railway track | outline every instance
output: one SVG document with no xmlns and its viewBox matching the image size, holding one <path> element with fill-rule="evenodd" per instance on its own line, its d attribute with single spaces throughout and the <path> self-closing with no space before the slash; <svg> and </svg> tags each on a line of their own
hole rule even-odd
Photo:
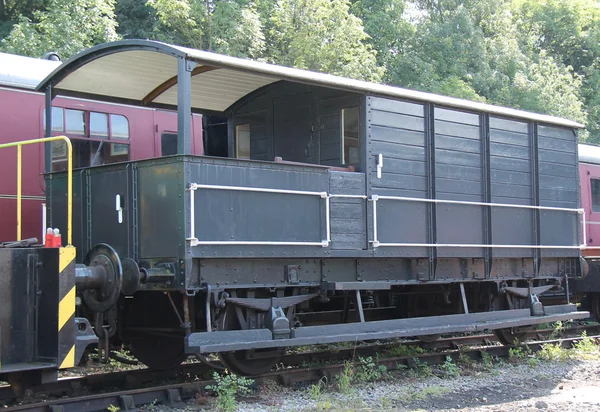
<svg viewBox="0 0 600 412">
<path fill-rule="evenodd" d="M 61 378 L 56 382 L 32 388 L 25 399 L 17 399 L 9 386 L 0 386 L 0 401 L 11 411 L 45 411 L 61 412 L 85 410 L 90 411 L 105 410 L 111 406 L 118 406 L 121 411 L 134 410 L 136 406 L 153 403 L 176 407 L 181 405 L 213 382 L 210 378 L 213 369 L 202 363 L 185 363 L 175 371 L 155 371 L 144 369 Z M 431 365 L 444 363 L 449 355 L 454 360 L 460 355 L 476 360 L 481 359 L 484 352 L 497 357 L 508 357 L 511 346 L 502 346 L 491 333 L 478 335 L 448 337 L 429 343 L 417 341 L 363 343 L 354 347 L 326 348 L 287 354 L 283 357 L 278 370 L 254 377 L 256 385 L 271 380 L 287 386 L 318 380 L 325 377 L 329 380 L 345 368 L 345 361 L 377 355 L 377 363 L 391 370 L 407 367 L 414 367 L 416 363 Z M 600 325 L 578 325 L 557 332 L 551 329 L 533 331 L 528 334 L 525 345 L 535 352 L 544 344 L 560 343 L 562 347 L 568 348 L 580 339 L 584 330 L 591 338 L 600 339 Z M 401 356 L 394 356 L 399 346 L 405 347 Z M 558 339 L 546 340 L 550 334 L 558 335 Z M 415 347 L 422 347 L 424 352 L 416 351 Z"/>
</svg>

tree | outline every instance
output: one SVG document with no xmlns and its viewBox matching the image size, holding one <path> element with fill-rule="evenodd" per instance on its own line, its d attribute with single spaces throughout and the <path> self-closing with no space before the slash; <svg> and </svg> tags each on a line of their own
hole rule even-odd
<svg viewBox="0 0 600 412">
<path fill-rule="evenodd" d="M 134 0 L 117 0 L 115 12 L 118 24 L 118 34 L 124 38 L 131 39 L 144 39 L 153 37 L 154 28 L 158 22 L 158 18 L 155 9 L 150 6 L 146 1 Z"/>
<path fill-rule="evenodd" d="M 47 11 L 36 10 L 33 14 L 33 19 L 21 15 L 18 23 L 14 25 L 10 33 L 0 44 L 0 49 L 7 52 L 31 56 L 40 57 L 48 51 L 58 52 L 62 58 L 67 58 L 80 51 L 102 42 L 112 41 L 118 39 L 116 31 L 117 24 L 114 13 L 114 0 L 49 0 Z"/>
<path fill-rule="evenodd" d="M 349 3 L 345 0 L 278 0 L 271 17 L 272 28 L 269 33 L 269 41 L 268 60 L 280 64 L 305 69 L 330 73 L 354 78 L 380 81 L 385 70 L 376 62 L 376 53 L 367 42 L 368 36 L 364 31 L 361 20 L 349 12 Z"/>
</svg>

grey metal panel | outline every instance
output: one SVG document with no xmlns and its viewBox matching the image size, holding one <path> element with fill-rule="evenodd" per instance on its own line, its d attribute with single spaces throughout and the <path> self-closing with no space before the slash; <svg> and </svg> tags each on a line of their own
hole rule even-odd
<svg viewBox="0 0 600 412">
<path fill-rule="evenodd" d="M 523 199 L 527 200 L 528 204 L 532 203 L 531 202 L 532 196 L 532 190 L 530 185 L 519 185 L 515 183 L 509 183 L 505 184 L 501 183 L 492 183 L 491 188 L 494 195 L 494 202 L 497 202 L 497 198 L 500 197 L 504 198 Z"/>
<path fill-rule="evenodd" d="M 529 133 L 529 127 L 527 123 L 493 117 L 490 117 L 490 158 L 491 202 L 496 203 L 501 203 L 531 205 L 535 203 L 532 187 L 532 175 L 531 144 Z M 497 244 L 534 244 L 533 225 L 534 213 L 526 209 L 513 209 L 498 207 L 493 207 L 491 216 L 492 226 L 492 243 Z M 529 249 L 496 249 L 491 252 L 494 258 L 520 257 L 524 258 L 532 256 L 533 251 Z"/>
<path fill-rule="evenodd" d="M 326 238 L 325 215 L 325 200 L 318 196 L 205 189 L 197 189 L 195 196 L 195 235 L 201 241 L 320 242 Z M 329 192 L 329 169 L 317 166 L 299 166 L 228 159 L 213 160 L 195 157 L 188 159 L 186 170 L 186 181 L 192 183 L 225 186 L 234 186 L 318 192 Z M 200 257 L 253 256 L 257 254 L 267 254 L 272 257 L 283 256 L 296 253 L 309 256 L 321 256 L 329 250 L 320 246 L 297 246 L 275 245 L 262 246 L 244 245 L 200 245 L 190 248 L 193 256 Z"/>
<path fill-rule="evenodd" d="M 500 156 L 496 156 L 492 154 L 491 159 L 491 170 L 502 170 L 522 172 L 527 173 L 531 173 L 531 164 L 530 160 L 524 160 L 504 157 Z"/>
<path fill-rule="evenodd" d="M 389 158 L 424 161 L 425 159 L 424 147 L 409 146 L 394 142 L 384 142 L 376 140 L 372 140 L 370 146 L 373 160 L 380 153 L 384 155 L 384 159 Z M 384 171 L 387 167 L 384 162 Z"/>
<path fill-rule="evenodd" d="M 395 174 L 400 174 L 426 177 L 426 163 L 422 161 L 417 161 L 401 159 L 391 158 L 385 158 L 385 170 L 393 170 Z"/>
<path fill-rule="evenodd" d="M 576 136 L 573 129 L 568 129 L 562 128 L 558 126 L 552 126 L 538 125 L 538 135 L 541 136 L 552 137 L 552 138 L 568 140 L 575 140 Z"/>
<path fill-rule="evenodd" d="M 503 131 L 508 131 L 515 132 L 527 135 L 528 131 L 528 124 L 525 122 L 490 116 L 489 123 L 490 128 L 492 133 L 497 129 Z"/>
<path fill-rule="evenodd" d="M 371 110 L 376 110 L 385 111 L 395 113 L 402 113 L 413 116 L 424 117 L 424 106 L 421 104 L 411 103 L 403 101 L 379 98 L 374 98 L 370 100 L 369 106 Z"/>
<path fill-rule="evenodd" d="M 382 173 L 381 177 L 380 182 L 376 183 L 378 188 L 393 188 L 413 190 L 421 191 L 426 189 L 426 178 L 422 176 L 407 175 L 391 173 Z M 371 178 L 377 178 L 375 173 Z"/>
<path fill-rule="evenodd" d="M 331 161 L 331 165 L 340 165 L 340 143 L 335 144 L 321 145 L 320 150 L 320 158 L 321 162 L 327 162 Z"/>
<path fill-rule="evenodd" d="M 378 240 L 383 243 L 427 243 L 426 231 L 427 219 L 427 212 L 426 208 L 423 204 L 393 200 L 379 200 L 377 204 L 378 228 Z M 421 256 L 426 256 L 424 248 L 418 248 L 422 252 Z"/>
<path fill-rule="evenodd" d="M 483 234 L 483 211 L 481 206 L 440 204 L 437 207 L 437 239 L 438 243 L 457 243 L 480 244 L 484 243 Z M 438 251 L 438 257 L 466 256 L 475 257 L 483 257 L 483 249 L 479 248 L 441 248 Z"/>
<path fill-rule="evenodd" d="M 577 143 L 573 140 L 567 140 L 551 138 L 547 137 L 544 137 L 539 140 L 539 149 L 545 149 L 549 150 L 560 151 L 570 153 L 576 153 L 576 147 Z"/>
<path fill-rule="evenodd" d="M 467 181 L 482 182 L 481 169 L 477 167 L 455 165 L 443 164 L 438 163 L 435 168 L 435 172 L 437 177 L 444 178 L 450 178 L 463 180 Z"/>
<path fill-rule="evenodd" d="M 503 157 L 516 158 L 527 160 L 531 158 L 530 151 L 528 147 L 517 146 L 500 143 L 495 142 L 491 142 L 490 145 L 491 153 L 495 156 Z"/>
<path fill-rule="evenodd" d="M 480 140 L 480 130 L 478 125 L 468 125 L 450 122 L 446 121 L 436 120 L 435 123 L 435 129 L 436 135 L 442 135 L 459 137 L 465 139 Z M 437 138 L 436 140 L 436 147 L 437 145 Z"/>
<path fill-rule="evenodd" d="M 144 259 L 163 258 L 176 258 L 180 255 L 178 246 L 184 242 L 183 221 L 183 196 L 185 192 L 183 173 L 183 163 L 172 161 L 155 164 L 147 162 L 138 164 L 137 172 L 138 200 L 139 208 L 138 212 L 140 258 Z"/>
<path fill-rule="evenodd" d="M 492 182 L 501 183 L 511 184 L 515 184 L 523 186 L 531 186 L 531 173 L 526 173 L 514 171 L 498 170 L 492 170 L 491 176 Z"/>
<path fill-rule="evenodd" d="M 483 188 L 481 182 L 477 182 L 465 180 L 461 180 L 441 177 L 437 176 L 436 179 L 436 190 L 438 194 L 446 193 L 459 194 L 471 195 L 475 196 L 479 195 L 480 197 L 483 193 Z"/>
<path fill-rule="evenodd" d="M 492 209 L 493 242 L 496 244 L 524 244 L 522 245 L 534 244 L 533 227 L 533 219 L 534 213 L 528 209 L 518 209 L 497 207 Z M 494 249 L 494 257 L 519 257 L 532 256 L 531 250 L 521 249 Z M 520 199 L 514 199 L 507 198 L 502 199 L 508 203 L 518 204 Z M 522 199 L 521 202 L 529 204 L 530 200 L 526 202 Z"/>
<path fill-rule="evenodd" d="M 457 110 L 447 109 L 436 107 L 434 111 L 434 115 L 436 120 L 443 120 L 458 123 L 479 126 L 479 115 L 472 113 L 465 112 Z"/>
<path fill-rule="evenodd" d="M 480 155 L 471 153 L 467 153 L 457 152 L 449 150 L 436 149 L 436 164 L 441 163 L 476 167 L 480 167 L 480 161 L 481 163 Z"/>
<path fill-rule="evenodd" d="M 540 149 L 539 152 L 539 156 L 540 162 L 549 163 L 567 164 L 568 165 L 577 163 L 576 154 L 574 150 L 569 153 L 567 152 L 561 152 L 557 151 Z M 540 143 L 545 139 L 540 137 Z"/>
<path fill-rule="evenodd" d="M 497 130 L 490 130 L 490 141 L 492 142 L 508 144 L 512 145 L 517 146 L 529 147 L 530 143 L 527 134 L 512 132 L 513 131 Z"/>
<path fill-rule="evenodd" d="M 424 123 L 422 117 L 409 116 L 404 114 L 387 112 L 372 110 L 372 125 L 376 125 L 418 131 L 424 131 Z"/>
<path fill-rule="evenodd" d="M 436 134 L 436 148 L 441 150 L 446 149 L 446 150 L 469 153 L 474 153 L 479 154 L 481 151 L 481 144 L 479 140 L 467 139 L 459 137 L 453 137 L 441 135 Z"/>
<path fill-rule="evenodd" d="M 371 125 L 371 135 L 373 141 L 398 143 L 399 144 L 412 146 L 423 147 L 424 143 L 424 133 L 418 131 L 414 131 L 398 128 L 387 127 L 375 125 Z"/>
<path fill-rule="evenodd" d="M 539 170 L 541 175 L 550 176 L 555 176 L 559 177 L 566 176 L 572 176 L 577 175 L 577 168 L 576 164 L 565 165 L 555 164 L 551 164 L 540 164 Z"/>
<path fill-rule="evenodd" d="M 315 118 L 315 110 L 312 99 L 313 99 L 312 93 L 304 93 L 281 97 L 277 97 L 273 99 L 274 138 L 274 155 L 282 157 L 284 160 L 300 162 L 319 163 L 314 154 L 315 150 L 314 134 Z"/>
<path fill-rule="evenodd" d="M 346 198 L 332 198 L 330 206 L 331 224 L 331 231 L 332 249 L 357 250 L 367 249 L 367 240 L 366 223 L 367 215 L 366 211 L 367 203 L 366 199 Z M 361 173 L 354 173 L 330 171 L 330 194 L 353 195 L 365 195 L 365 174 Z"/>
<path fill-rule="evenodd" d="M 91 214 L 88 218 L 91 222 L 91 246 L 101 243 L 110 244 L 122 258 L 133 256 L 132 243 L 132 230 L 133 226 L 130 220 L 130 211 L 133 203 L 132 199 L 131 174 L 131 165 L 127 164 L 121 168 L 107 170 L 102 168 L 96 169 L 90 169 L 89 186 L 88 190 L 91 194 L 90 205 Z M 115 201 L 118 194 L 123 209 L 122 222 L 119 222 Z"/>
</svg>

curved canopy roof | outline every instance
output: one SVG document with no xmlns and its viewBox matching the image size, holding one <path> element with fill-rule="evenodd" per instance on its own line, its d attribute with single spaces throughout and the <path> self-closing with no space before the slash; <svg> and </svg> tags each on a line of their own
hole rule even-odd
<svg viewBox="0 0 600 412">
<path fill-rule="evenodd" d="M 481 103 L 335 76 L 258 62 L 146 40 L 125 40 L 98 45 L 76 55 L 55 70 L 38 85 L 38 90 L 43 90 L 51 83 L 58 94 L 67 94 L 90 98 L 111 98 L 115 100 L 137 105 L 177 106 L 177 84 L 178 60 L 183 59 L 189 61 L 192 67 L 191 102 L 192 109 L 223 112 L 243 97 L 264 86 L 282 80 L 350 91 L 364 94 L 426 102 L 452 107 L 570 127 L 579 128 L 584 126 L 569 120 Z"/>
<path fill-rule="evenodd" d="M 53 61 L 4 53 L 0 53 L 0 85 L 33 90 L 45 78 L 62 63 L 58 61 Z"/>
</svg>

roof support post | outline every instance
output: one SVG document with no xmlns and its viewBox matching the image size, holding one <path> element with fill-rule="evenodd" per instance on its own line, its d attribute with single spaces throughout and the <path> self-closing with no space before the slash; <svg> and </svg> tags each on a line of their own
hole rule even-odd
<svg viewBox="0 0 600 412">
<path fill-rule="evenodd" d="M 185 58 L 178 59 L 178 88 L 177 92 L 178 104 L 178 138 L 177 153 L 185 155 L 191 154 L 191 73 L 196 65 L 194 62 L 189 61 Z"/>
<path fill-rule="evenodd" d="M 52 85 L 53 84 L 49 83 L 45 90 L 45 137 L 52 137 L 52 108 L 53 92 Z M 49 142 L 44 144 L 45 148 L 44 162 L 45 166 L 45 173 L 50 173 L 52 170 L 52 143 Z"/>
</svg>

